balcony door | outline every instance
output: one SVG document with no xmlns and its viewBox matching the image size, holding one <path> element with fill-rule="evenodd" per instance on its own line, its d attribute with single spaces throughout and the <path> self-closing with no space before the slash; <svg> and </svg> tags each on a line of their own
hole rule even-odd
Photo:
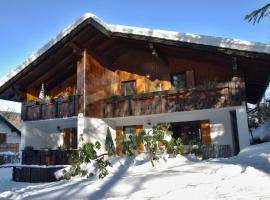
<svg viewBox="0 0 270 200">
<path fill-rule="evenodd" d="M 63 140 L 64 144 L 62 145 L 68 149 L 77 149 L 77 142 L 78 144 L 77 139 L 78 141 L 77 134 L 77 128 L 66 128 L 64 129 L 63 130 Z"/>
</svg>

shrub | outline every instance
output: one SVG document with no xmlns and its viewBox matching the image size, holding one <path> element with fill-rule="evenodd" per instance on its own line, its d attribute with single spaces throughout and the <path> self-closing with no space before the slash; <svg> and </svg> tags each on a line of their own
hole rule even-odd
<svg viewBox="0 0 270 200">
<path fill-rule="evenodd" d="M 180 138 L 176 140 L 172 138 L 172 133 L 169 129 L 171 124 L 162 124 L 160 125 L 154 126 L 149 130 L 143 130 L 138 134 L 126 138 L 122 135 L 116 138 L 116 144 L 122 148 L 118 148 L 117 154 L 122 156 L 122 152 L 128 156 L 136 155 L 137 149 L 141 144 L 144 144 L 145 152 L 149 155 L 149 159 L 153 167 L 154 165 L 154 161 L 159 159 L 162 154 L 167 152 L 175 156 L 184 152 L 184 146 Z M 109 129 L 108 128 L 105 144 L 106 153 L 98 155 L 97 151 L 101 149 L 101 145 L 98 141 L 95 144 L 91 143 L 84 143 L 83 137 L 81 136 L 82 145 L 78 151 L 78 157 L 73 159 L 73 164 L 68 171 L 64 171 L 64 178 L 69 179 L 73 176 L 84 176 L 91 177 L 96 174 L 101 179 L 107 176 L 108 172 L 107 167 L 111 165 L 108 159 L 105 159 L 105 156 L 115 154 L 115 149 Z M 91 166 L 92 172 L 89 168 L 89 163 Z"/>
<path fill-rule="evenodd" d="M 24 149 L 24 151 L 30 151 L 34 150 L 34 147 L 32 146 L 25 146 Z"/>
<path fill-rule="evenodd" d="M 107 153 L 105 154 L 98 155 L 97 152 L 101 148 L 101 144 L 98 142 L 94 143 L 96 144 L 90 143 L 84 143 L 83 142 L 82 147 L 79 148 L 78 153 L 78 158 L 73 159 L 73 163 L 72 165 L 68 171 L 64 170 L 64 179 L 70 180 L 69 179 L 73 176 L 79 176 L 86 177 L 84 176 L 90 177 L 94 176 L 95 171 L 99 178 L 103 178 L 107 176 L 108 172 L 106 168 L 110 165 L 110 162 L 104 158 L 105 155 L 109 155 Z M 88 170 L 87 167 L 82 167 L 83 165 L 85 166 L 89 165 L 90 163 L 94 168 L 93 172 Z M 84 142 L 82 135 L 81 137 L 81 141 Z"/>
</svg>

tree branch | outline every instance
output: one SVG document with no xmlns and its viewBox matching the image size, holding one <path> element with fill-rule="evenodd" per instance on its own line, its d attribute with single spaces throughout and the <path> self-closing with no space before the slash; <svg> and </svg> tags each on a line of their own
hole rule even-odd
<svg viewBox="0 0 270 200">
<path fill-rule="evenodd" d="M 245 20 L 247 20 L 249 22 L 253 21 L 253 24 L 258 23 L 259 23 L 261 19 L 269 15 L 270 13 L 268 10 L 270 7 L 270 3 L 268 4 L 267 4 L 264 6 L 256 10 L 255 10 L 249 14 L 245 16 Z"/>
</svg>

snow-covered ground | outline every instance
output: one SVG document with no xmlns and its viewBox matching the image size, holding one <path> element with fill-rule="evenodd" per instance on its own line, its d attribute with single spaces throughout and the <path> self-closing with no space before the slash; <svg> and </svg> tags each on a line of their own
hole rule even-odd
<svg viewBox="0 0 270 200">
<path fill-rule="evenodd" d="M 19 183 L 11 181 L 11 168 L 0 168 L 0 199 L 76 199 L 109 199 L 113 200 L 124 199 L 164 199 L 168 200 L 173 199 L 232 199 L 270 199 L 270 143 L 255 145 L 245 149 L 238 156 L 227 159 L 212 159 L 205 161 L 194 160 L 191 156 L 187 158 L 182 156 L 166 161 L 161 161 L 152 169 L 150 162 L 145 162 L 142 155 L 135 159 L 125 159 L 115 162 L 111 172 L 110 176 L 102 180 L 94 180 L 83 178 L 77 178 L 70 181 L 62 181 L 51 183 L 34 184 L 32 183 Z"/>
</svg>

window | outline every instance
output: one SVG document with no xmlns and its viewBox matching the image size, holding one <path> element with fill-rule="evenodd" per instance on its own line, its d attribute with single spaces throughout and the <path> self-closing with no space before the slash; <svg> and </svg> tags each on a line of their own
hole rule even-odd
<svg viewBox="0 0 270 200">
<path fill-rule="evenodd" d="M 136 132 L 136 126 L 127 126 L 125 127 L 124 128 L 125 139 L 128 140 L 129 140 L 131 136 L 133 136 Z"/>
<path fill-rule="evenodd" d="M 181 89 L 186 88 L 186 73 L 175 73 L 177 74 L 172 74 L 171 77 L 171 82 L 172 86 L 173 86 L 177 89 Z"/>
<path fill-rule="evenodd" d="M 126 81 L 122 82 L 121 87 L 122 85 L 122 95 L 126 96 L 131 95 L 137 94 L 136 93 L 136 80 L 131 80 L 133 81 Z"/>
<path fill-rule="evenodd" d="M 7 141 L 5 140 L 7 140 L 6 135 L 5 133 L 0 133 L 0 144 L 6 144 Z"/>
<path fill-rule="evenodd" d="M 63 137 L 63 146 L 68 149 L 77 149 L 77 128 L 64 128 L 63 131 L 64 132 Z"/>
<path fill-rule="evenodd" d="M 177 122 L 171 123 L 171 128 L 169 129 L 173 132 L 173 136 L 175 139 L 180 138 L 182 139 L 183 144 L 188 145 L 192 143 L 192 144 L 196 144 L 200 143 L 202 139 L 201 130 L 201 121 L 191 121 L 189 122 Z"/>
</svg>

